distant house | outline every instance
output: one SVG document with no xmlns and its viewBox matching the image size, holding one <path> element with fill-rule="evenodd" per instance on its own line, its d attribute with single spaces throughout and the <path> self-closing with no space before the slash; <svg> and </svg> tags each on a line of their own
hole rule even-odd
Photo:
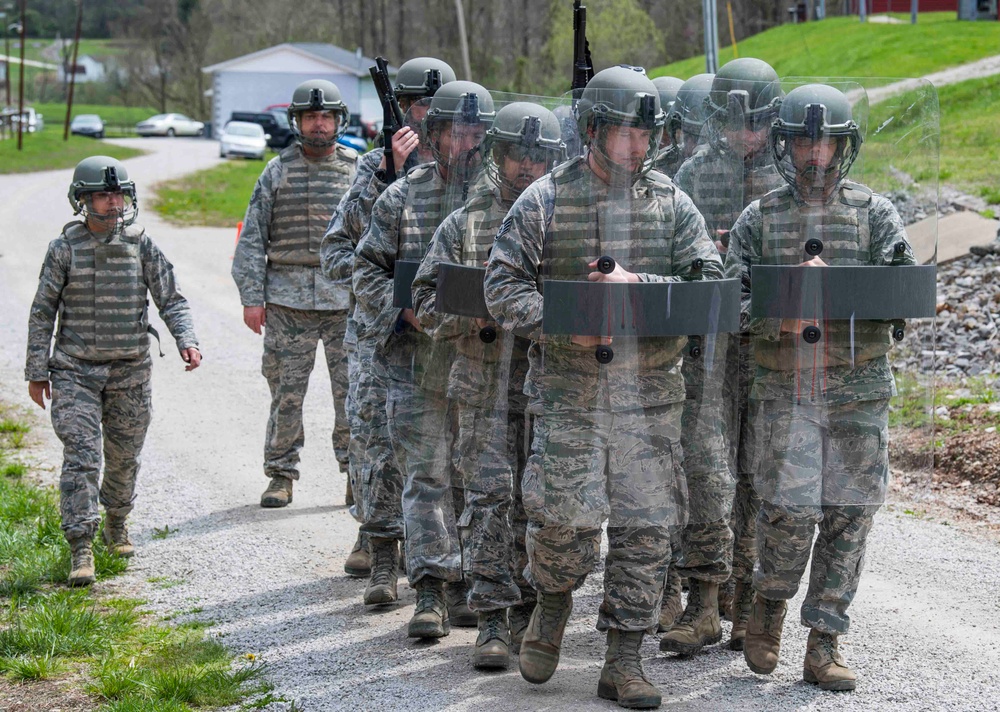
<svg viewBox="0 0 1000 712">
<path fill-rule="evenodd" d="M 233 111 L 260 111 L 271 105 L 288 103 L 295 87 L 308 79 L 319 78 L 331 81 L 337 85 L 350 112 L 361 116 L 362 120 L 379 120 L 383 114 L 368 69 L 375 64 L 374 59 L 363 56 L 360 49 L 354 52 L 324 43 L 285 43 L 202 68 L 203 72 L 212 76 L 210 93 L 212 100 L 212 133 L 217 136 Z M 395 68 L 390 68 L 390 73 L 395 74 Z"/>
<path fill-rule="evenodd" d="M 106 77 L 106 70 L 103 63 L 88 55 L 77 57 L 77 61 L 75 68 L 72 72 L 67 71 L 67 68 L 60 64 L 57 71 L 60 82 L 66 82 L 69 74 L 75 74 L 75 83 L 82 83 L 103 81 Z"/>
</svg>

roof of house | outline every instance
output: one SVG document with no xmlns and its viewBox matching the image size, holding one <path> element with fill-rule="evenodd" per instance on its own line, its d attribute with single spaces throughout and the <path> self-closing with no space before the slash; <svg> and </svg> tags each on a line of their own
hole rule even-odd
<svg viewBox="0 0 1000 712">
<path fill-rule="evenodd" d="M 375 60 L 360 53 L 360 48 L 354 52 L 326 43 L 283 43 L 202 68 L 202 72 L 209 73 L 231 69 L 249 60 L 255 60 L 278 52 L 291 50 L 308 56 L 330 65 L 334 69 L 360 77 L 366 77 L 369 73 L 369 68 L 375 64 Z M 389 74 L 395 74 L 396 67 L 389 65 Z"/>
</svg>

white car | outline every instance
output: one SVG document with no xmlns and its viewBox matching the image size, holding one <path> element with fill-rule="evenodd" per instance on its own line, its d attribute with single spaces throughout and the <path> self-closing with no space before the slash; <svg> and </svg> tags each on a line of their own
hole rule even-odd
<svg viewBox="0 0 1000 712">
<path fill-rule="evenodd" d="M 220 157 L 237 156 L 248 157 L 263 160 L 270 136 L 266 134 L 261 126 L 255 123 L 236 121 L 231 121 L 224 127 L 220 140 Z"/>
<path fill-rule="evenodd" d="M 139 136 L 200 136 L 204 130 L 204 123 L 193 120 L 181 114 L 170 113 L 156 115 L 137 124 L 136 131 Z"/>
</svg>

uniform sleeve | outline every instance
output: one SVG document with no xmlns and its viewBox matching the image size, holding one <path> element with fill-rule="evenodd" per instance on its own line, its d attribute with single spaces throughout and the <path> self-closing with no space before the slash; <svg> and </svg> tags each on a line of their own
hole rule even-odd
<svg viewBox="0 0 1000 712">
<path fill-rule="evenodd" d="M 739 278 L 741 283 L 741 330 L 750 332 L 767 340 L 780 340 L 780 319 L 750 319 L 751 289 L 751 270 L 753 265 L 760 263 L 761 240 L 763 220 L 759 201 L 754 201 L 741 214 L 730 233 L 730 244 L 726 259 L 726 276 L 732 278 Z"/>
<path fill-rule="evenodd" d="M 275 157 L 267 166 L 256 183 L 248 208 L 243 221 L 243 226 L 235 253 L 231 273 L 240 293 L 241 303 L 245 306 L 265 306 L 265 281 L 267 265 L 266 253 L 273 207 L 275 189 L 280 183 L 282 169 L 280 159 Z"/>
<path fill-rule="evenodd" d="M 173 271 L 173 266 L 151 239 L 144 235 L 140 246 L 144 280 L 161 317 L 175 340 L 179 351 L 200 346 L 195 333 L 192 315 L 186 298 L 182 295 Z"/>
<path fill-rule="evenodd" d="M 689 158 L 681 165 L 674 177 L 673 181 L 686 195 L 691 196 L 693 188 L 692 179 L 693 173 L 692 162 L 693 158 Z"/>
<path fill-rule="evenodd" d="M 440 314 L 436 309 L 436 295 L 439 263 L 461 264 L 462 250 L 464 235 L 462 227 L 466 213 L 463 208 L 450 214 L 436 230 L 430 244 L 428 251 L 422 260 L 412 287 L 414 310 L 425 331 L 437 338 L 446 338 L 459 335 L 469 320 L 455 315 Z"/>
<path fill-rule="evenodd" d="M 63 289 L 67 283 L 72 256 L 69 244 L 60 237 L 49 244 L 39 276 L 39 284 L 30 311 L 29 316 L 25 379 L 29 381 L 48 381 L 48 364 L 51 342 Z"/>
<path fill-rule="evenodd" d="M 543 297 L 539 289 L 539 270 L 541 265 L 545 230 L 553 212 L 554 188 L 550 178 L 545 178 L 530 185 L 513 205 L 497 234 L 487 266 L 484 287 L 485 299 L 490 313 L 502 328 L 515 334 L 538 341 L 542 340 Z"/>
<path fill-rule="evenodd" d="M 393 306 L 393 279 L 396 257 L 399 247 L 399 222 L 405 203 L 408 182 L 396 181 L 375 201 L 370 222 L 357 247 L 352 276 L 353 289 L 358 305 L 364 313 L 365 321 L 372 336 L 381 343 L 385 343 L 393 332 L 401 310 Z"/>
<path fill-rule="evenodd" d="M 674 192 L 674 235 L 671 258 L 674 272 L 670 275 L 638 274 L 640 281 L 649 282 L 675 282 L 693 279 L 721 279 L 723 275 L 722 262 L 714 243 L 708 235 L 703 217 L 686 194 L 682 192 Z M 702 264 L 700 277 L 694 273 L 695 261 L 700 259 Z"/>
<path fill-rule="evenodd" d="M 375 201 L 388 185 L 376 178 L 376 171 L 382 156 L 380 149 L 361 155 L 357 162 L 355 175 L 350 188 L 340 201 L 331 219 L 320 250 L 321 268 L 327 277 L 339 283 L 350 284 L 356 248 L 367 226 Z"/>
<path fill-rule="evenodd" d="M 902 219 L 890 201 L 881 195 L 874 195 L 869 211 L 869 230 L 871 238 L 871 265 L 889 265 L 893 264 L 916 265 L 917 261 L 912 249 L 908 241 Z M 906 248 L 905 252 L 897 258 L 894 252 L 896 244 L 902 242 Z"/>
</svg>

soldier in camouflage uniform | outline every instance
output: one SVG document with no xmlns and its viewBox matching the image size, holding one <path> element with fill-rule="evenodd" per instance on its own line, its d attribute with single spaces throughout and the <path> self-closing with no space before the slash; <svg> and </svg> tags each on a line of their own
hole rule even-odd
<svg viewBox="0 0 1000 712">
<path fill-rule="evenodd" d="M 457 408 L 458 425 L 454 460 L 465 489 L 466 508 L 459 526 L 464 532 L 465 565 L 470 579 L 469 607 L 478 613 L 479 633 L 473 655 L 473 666 L 485 669 L 507 668 L 509 647 L 519 644 L 535 601 L 534 591 L 523 577 L 525 520 L 513 514 L 512 506 L 523 512 L 519 484 L 524 463 L 525 420 L 523 386 L 526 373 L 528 340 L 503 332 L 491 342 L 488 321 L 443 314 L 436 307 L 439 265 L 445 263 L 479 267 L 484 265 L 500 225 L 517 196 L 566 155 L 559 122 L 552 112 L 535 103 L 512 102 L 498 111 L 486 139 L 487 170 L 470 190 L 465 207 L 448 216 L 436 232 L 413 283 L 414 308 L 424 330 L 436 339 L 452 339 L 456 354 L 448 384 L 448 396 Z M 515 555 L 515 540 L 521 545 Z"/>
<path fill-rule="evenodd" d="M 821 340 L 811 343 L 805 339 L 804 320 L 750 319 L 749 308 L 753 265 L 880 265 L 916 263 L 899 216 L 889 200 L 845 178 L 860 148 L 861 136 L 846 96 L 833 86 L 811 84 L 789 91 L 770 133 L 773 158 L 787 184 L 749 205 L 732 230 L 726 272 L 743 280 L 743 320 L 751 333 L 756 370 L 750 391 L 757 442 L 754 458 L 755 487 L 762 500 L 757 520 L 757 566 L 753 574 L 754 599 L 743 652 L 751 670 L 767 675 L 777 666 L 786 601 L 795 595 L 812 553 L 808 592 L 801 610 L 801 623 L 810 628 L 803 678 L 827 690 L 854 690 L 855 676 L 838 651 L 838 636 L 847 632 L 850 621 L 846 611 L 857 590 L 864 559 L 866 538 L 885 495 L 888 477 L 888 400 L 897 392 L 887 356 L 892 343 L 890 323 L 875 321 L 825 321 L 821 325 Z M 823 242 L 822 256 L 803 261 L 805 241 L 818 236 Z M 903 254 L 893 252 L 901 242 Z"/>
<path fill-rule="evenodd" d="M 365 605 L 379 605 L 395 602 L 399 544 L 403 536 L 401 503 L 402 479 L 393 455 L 385 412 L 386 390 L 384 374 L 371 363 L 376 341 L 367 336 L 351 291 L 351 305 L 344 343 L 348 359 L 349 384 L 346 407 L 350 429 L 349 476 L 356 501 L 353 513 L 361 523 L 358 539 L 344 566 L 346 573 L 353 576 L 370 576 L 364 595 Z M 354 181 L 335 211 L 321 247 L 322 268 L 327 277 L 352 288 L 351 279 L 356 247 L 368 224 L 373 203 L 388 187 L 384 147 L 378 147 L 359 157 Z M 404 62 L 397 71 L 394 92 L 408 123 L 394 134 L 392 150 L 395 172 L 399 177 L 420 163 L 433 160 L 428 151 L 419 147 L 419 126 L 427 110 L 426 102 L 442 84 L 455 80 L 454 70 L 446 63 L 431 57 L 417 57 Z"/>
<path fill-rule="evenodd" d="M 386 373 L 388 426 L 396 460 L 405 477 L 403 509 L 407 574 L 418 595 L 415 611 L 408 628 L 409 637 L 432 638 L 446 635 L 450 632 L 449 604 L 466 605 L 452 486 L 451 445 L 455 429 L 454 412 L 447 397 L 447 384 L 452 355 L 450 342 L 431 339 L 412 310 L 393 307 L 393 277 L 397 260 L 419 260 L 424 256 L 437 226 L 463 202 L 464 194 L 481 165 L 481 144 L 494 113 L 492 96 L 481 86 L 472 82 L 458 81 L 445 84 L 435 93 L 423 122 L 421 141 L 433 150 L 434 162 L 419 166 L 389 186 L 374 203 L 368 228 L 358 245 L 352 283 L 365 328 L 375 341 L 374 359 Z M 455 596 L 445 603 L 445 584 L 451 584 Z"/>
<path fill-rule="evenodd" d="M 665 129 L 657 157 L 653 165 L 653 169 L 673 178 L 684 157 L 681 147 L 674 142 L 674 132 Z M 659 92 L 661 105 L 669 121 L 673 113 L 678 91 L 684 82 L 678 78 L 669 76 L 661 76 L 652 80 Z"/>
<path fill-rule="evenodd" d="M 563 164 L 524 191 L 501 226 L 487 266 L 485 293 L 489 309 L 503 328 L 532 339 L 526 388 L 534 424 L 532 450 L 522 483 L 528 526 L 529 578 L 539 598 L 520 648 L 521 675 L 533 684 L 546 682 L 557 668 L 563 635 L 572 607 L 572 593 L 595 567 L 603 521 L 609 521 L 604 598 L 596 625 L 607 632 L 608 647 L 597 693 L 626 707 L 649 708 L 659 706 L 662 697 L 643 672 L 640 648 L 645 633 L 656 629 L 663 580 L 670 554 L 670 528 L 684 518 L 677 498 L 684 479 L 680 466 L 680 418 L 684 391 L 678 363 L 683 340 L 675 337 L 633 338 L 615 346 L 614 362 L 604 367 L 595 358 L 594 346 L 608 343 L 605 337 L 548 335 L 543 332 L 541 280 L 676 282 L 691 279 L 694 264 L 702 264 L 705 278 L 720 278 L 721 262 L 695 207 L 666 177 L 650 169 L 665 121 L 656 88 L 639 68 L 613 67 L 595 74 L 575 108 L 587 154 Z M 601 254 L 617 255 L 614 271 L 607 275 L 596 270 Z"/>
<path fill-rule="evenodd" d="M 336 205 L 350 185 L 357 153 L 335 142 L 346 129 L 348 112 L 335 85 L 324 80 L 309 80 L 295 89 L 288 111 L 297 140 L 269 162 L 254 187 L 231 270 L 244 308 L 244 323 L 258 335 L 264 327 L 264 348 L 262 370 L 271 390 L 271 404 L 264 449 L 264 473 L 271 481 L 261 497 L 261 507 L 282 507 L 291 503 L 293 481 L 298 479 L 299 452 L 304 444 L 302 411 L 309 378 L 314 366 L 317 342 L 322 340 L 332 385 L 336 417 L 333 435 L 334 452 L 342 470 L 347 472 L 348 428 L 344 405 L 347 383 L 347 362 L 342 346 L 347 319 L 348 291 L 327 278 L 320 269 L 319 247 Z"/>
<path fill-rule="evenodd" d="M 73 553 L 69 585 L 88 585 L 95 580 L 92 541 L 100 523 L 99 502 L 107 514 L 102 536 L 110 552 L 128 558 L 134 553 L 125 522 L 133 507 L 141 451 L 151 419 L 151 363 L 148 334 L 157 335 L 148 322 L 148 292 L 175 340 L 188 372 L 198 367 L 201 360 L 190 311 L 174 277 L 172 265 L 141 227 L 134 224 L 138 211 L 135 186 L 121 162 L 103 155 L 84 159 L 75 169 L 68 197 L 75 212 L 85 219 L 68 223 L 60 236 L 49 244 L 30 314 L 25 376 L 31 398 L 44 410 L 46 398 L 51 398 L 53 428 L 65 447 L 60 482 L 60 509 L 63 531 Z M 55 330 L 55 346 L 50 357 L 50 345 Z M 102 448 L 104 455 L 104 476 L 101 480 Z"/>
<path fill-rule="evenodd" d="M 733 605 L 731 649 L 741 649 L 750 607 L 755 542 L 753 525 L 757 507 L 750 468 L 752 439 L 748 419 L 749 336 L 720 335 L 716 343 L 714 364 L 706 364 L 707 349 L 700 358 L 685 355 L 683 367 L 689 398 L 685 416 L 692 424 L 687 433 L 711 430 L 713 419 L 722 418 L 726 441 L 714 443 L 723 450 L 700 447 L 711 443 L 699 434 L 694 442 L 685 442 L 685 466 L 693 505 L 707 508 L 693 516 L 683 535 L 683 559 L 678 574 L 688 578 L 690 593 L 683 615 L 663 636 L 660 649 L 689 656 L 722 639 L 720 613 Z M 709 117 L 704 131 L 708 138 L 679 169 L 674 182 L 693 199 L 720 251 L 725 252 L 728 232 L 745 207 L 753 200 L 784 184 L 767 151 L 770 124 L 777 115 L 781 92 L 776 72 L 759 59 L 743 58 L 726 63 L 713 78 L 707 105 Z M 724 375 L 723 379 L 705 377 L 708 366 Z"/>
</svg>

